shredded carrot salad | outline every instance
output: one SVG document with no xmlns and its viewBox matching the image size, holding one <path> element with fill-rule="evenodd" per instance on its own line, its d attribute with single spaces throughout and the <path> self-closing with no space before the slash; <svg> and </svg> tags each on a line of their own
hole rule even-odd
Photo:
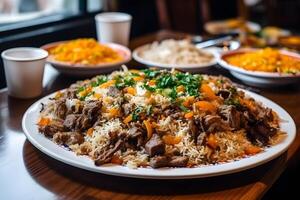
<svg viewBox="0 0 300 200">
<path fill-rule="evenodd" d="M 272 72 L 287 73 L 292 73 L 292 74 L 300 72 L 300 59 L 299 59 L 289 56 L 281 54 L 279 50 L 268 48 L 264 48 L 266 49 L 259 50 L 254 52 L 244 53 L 233 55 L 224 58 L 230 64 L 247 70 L 254 71 Z"/>
<path fill-rule="evenodd" d="M 65 43 L 59 45 L 52 49 L 51 48 L 49 53 L 53 56 L 55 60 L 59 61 L 68 62 L 75 64 L 93 65 L 105 63 L 110 63 L 117 62 L 122 60 L 122 56 L 118 54 L 119 53 L 108 46 L 100 44 L 94 39 L 82 38 L 84 39 L 78 39 L 69 41 Z"/>
</svg>

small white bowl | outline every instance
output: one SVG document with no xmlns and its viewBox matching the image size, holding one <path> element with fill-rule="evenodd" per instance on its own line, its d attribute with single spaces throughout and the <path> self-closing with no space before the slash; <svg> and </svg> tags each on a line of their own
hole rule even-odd
<svg viewBox="0 0 300 200">
<path fill-rule="evenodd" d="M 64 74 L 71 76 L 78 77 L 83 77 L 96 76 L 94 75 L 109 73 L 120 68 L 121 65 L 126 63 L 130 61 L 131 59 L 131 51 L 126 47 L 118 44 L 112 43 L 103 43 L 118 52 L 123 58 L 122 60 L 118 62 L 108 63 L 99 64 L 95 65 L 91 65 L 75 64 L 67 62 L 58 61 L 54 59 L 54 58 L 50 53 L 48 59 L 47 57 L 47 62 L 49 63 L 57 70 L 61 73 Z M 67 42 L 65 41 L 59 41 L 61 42 L 56 42 L 45 45 L 40 48 L 47 50 L 48 51 L 52 48 L 56 47 L 58 45 Z"/>
<path fill-rule="evenodd" d="M 219 60 L 218 62 L 220 66 L 228 70 L 234 76 L 247 84 L 252 86 L 267 87 L 277 86 L 290 84 L 296 82 L 300 80 L 300 73 L 294 74 L 277 73 L 256 71 L 251 71 L 229 64 L 224 58 L 231 55 L 249 52 L 257 51 L 257 49 L 248 48 L 244 48 L 238 50 L 226 52 L 221 55 Z M 294 57 L 300 60 L 300 56 L 299 54 L 283 50 L 279 51 L 281 53 L 288 56 Z"/>
</svg>

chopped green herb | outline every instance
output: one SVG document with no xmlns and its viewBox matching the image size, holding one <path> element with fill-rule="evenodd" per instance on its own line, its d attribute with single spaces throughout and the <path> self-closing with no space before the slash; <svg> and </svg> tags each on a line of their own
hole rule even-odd
<svg viewBox="0 0 300 200">
<path fill-rule="evenodd" d="M 148 85 L 145 83 L 144 83 L 142 87 L 143 87 L 147 90 L 151 92 L 153 92 L 157 89 L 154 87 L 152 87 Z"/>
<path fill-rule="evenodd" d="M 182 111 L 187 112 L 190 110 L 184 106 L 181 104 L 180 103 L 179 107 Z"/>
<path fill-rule="evenodd" d="M 148 105 L 150 106 L 147 106 L 146 113 L 148 116 L 151 115 L 152 111 L 152 105 Z"/>
<path fill-rule="evenodd" d="M 155 78 L 158 74 L 159 76 L 160 72 L 156 70 L 146 69 L 142 70 L 142 72 L 144 72 L 146 78 Z"/>
<path fill-rule="evenodd" d="M 139 118 L 139 114 L 143 111 L 143 107 L 140 106 L 138 107 L 133 111 L 132 115 L 132 119 L 133 121 L 137 121 Z"/>
</svg>

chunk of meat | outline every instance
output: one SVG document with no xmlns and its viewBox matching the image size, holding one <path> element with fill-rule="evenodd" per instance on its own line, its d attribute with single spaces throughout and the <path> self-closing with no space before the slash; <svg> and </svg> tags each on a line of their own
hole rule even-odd
<svg viewBox="0 0 300 200">
<path fill-rule="evenodd" d="M 219 109 L 220 114 L 226 122 L 232 128 L 236 129 L 240 129 L 241 127 L 241 120 L 242 114 L 238 111 L 237 110 L 234 106 L 230 105 L 222 105 Z"/>
<path fill-rule="evenodd" d="M 143 129 L 141 124 L 137 123 L 132 123 L 132 127 L 128 130 L 128 138 L 127 142 L 131 145 L 129 146 L 138 147 L 139 147 L 143 145 L 145 141 L 145 139 L 146 131 Z"/>
<path fill-rule="evenodd" d="M 167 167 L 169 162 L 170 158 L 166 156 L 157 156 L 155 157 L 154 157 L 150 159 L 150 163 L 149 163 L 152 168 L 156 168 Z"/>
<path fill-rule="evenodd" d="M 196 120 L 192 119 L 188 121 L 189 133 L 192 137 L 195 142 L 197 141 L 197 138 L 200 132 L 198 128 L 195 123 L 195 121 Z"/>
<path fill-rule="evenodd" d="M 122 92 L 120 90 L 113 86 L 110 86 L 108 89 L 107 95 L 113 97 L 118 97 L 122 95 Z"/>
<path fill-rule="evenodd" d="M 80 117 L 76 120 L 75 131 L 83 131 L 88 129 L 92 127 L 92 124 L 89 118 L 85 115 L 80 115 Z"/>
<path fill-rule="evenodd" d="M 80 133 L 74 132 L 56 132 L 53 137 L 53 141 L 58 144 L 67 144 L 67 145 L 82 144 L 84 142 L 84 138 Z"/>
<path fill-rule="evenodd" d="M 182 156 L 171 156 L 173 157 L 165 156 L 156 156 L 150 159 L 150 166 L 154 168 L 169 167 L 186 167 L 188 163 L 189 158 Z"/>
<path fill-rule="evenodd" d="M 259 142 L 263 144 L 264 145 L 268 145 L 269 143 L 270 138 L 276 134 L 277 130 L 277 129 L 270 126 L 263 120 L 259 120 L 253 125 L 249 126 L 247 131 L 247 135 L 254 143 Z"/>
<path fill-rule="evenodd" d="M 264 119 L 269 121 L 273 121 L 274 118 L 272 109 L 268 108 L 261 108 L 263 109 L 259 110 L 257 119 L 258 118 L 259 119 Z"/>
<path fill-rule="evenodd" d="M 61 119 L 64 119 L 68 110 L 67 111 L 67 107 L 65 103 L 66 100 L 64 99 L 59 99 L 61 100 L 57 100 L 54 105 L 55 105 L 54 112 L 57 117 Z"/>
<path fill-rule="evenodd" d="M 228 90 L 225 89 L 218 91 L 217 95 L 221 97 L 225 100 L 231 97 L 231 92 Z"/>
<path fill-rule="evenodd" d="M 53 137 L 54 134 L 58 132 L 64 131 L 65 130 L 63 125 L 61 124 L 63 123 L 59 123 L 55 122 L 53 123 L 52 123 L 48 125 L 39 127 L 39 132 L 43 133 L 45 136 L 49 137 Z"/>
<path fill-rule="evenodd" d="M 75 131 L 77 132 L 86 130 L 92 126 L 92 123 L 91 125 L 90 121 L 86 115 L 80 114 L 69 114 L 71 115 L 67 115 L 65 120 L 63 124 L 66 129 L 70 131 Z"/>
<path fill-rule="evenodd" d="M 63 124 L 66 129 L 69 130 L 74 130 L 76 125 L 76 123 L 77 119 L 81 116 L 78 114 L 69 114 L 71 115 L 67 115 L 65 119 Z"/>
<path fill-rule="evenodd" d="M 206 115 L 203 119 L 205 128 L 207 132 L 222 131 L 230 130 L 230 127 L 226 124 L 224 122 L 221 118 L 220 116 L 216 115 Z"/>
<path fill-rule="evenodd" d="M 165 145 L 163 141 L 160 137 L 159 135 L 155 134 L 153 134 L 149 141 L 145 144 L 145 149 L 148 155 L 152 156 L 150 157 L 157 155 L 164 154 L 165 152 Z"/>
<path fill-rule="evenodd" d="M 96 160 L 95 161 L 95 165 L 99 166 L 104 164 L 112 162 L 111 161 L 112 157 L 116 151 L 117 152 L 120 148 L 121 150 L 121 148 L 124 143 L 123 139 L 119 139 L 115 144 L 113 148 L 111 149 L 107 149 L 104 151 L 99 155 L 98 155 Z"/>
<path fill-rule="evenodd" d="M 97 101 L 90 101 L 86 103 L 83 108 L 83 113 L 90 121 L 92 123 L 96 122 L 100 113 L 101 106 L 101 102 Z"/>
<path fill-rule="evenodd" d="M 171 158 L 168 164 L 169 167 L 186 167 L 189 159 L 187 158 L 189 157 L 179 156 L 175 156 L 171 157 Z"/>
<path fill-rule="evenodd" d="M 131 112 L 132 114 L 132 105 L 129 103 L 127 103 L 125 104 L 122 105 L 123 111 L 123 112 L 127 117 Z"/>
</svg>

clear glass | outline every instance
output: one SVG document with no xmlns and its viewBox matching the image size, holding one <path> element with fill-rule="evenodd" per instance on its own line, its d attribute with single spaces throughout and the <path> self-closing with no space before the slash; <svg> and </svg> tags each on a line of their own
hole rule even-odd
<svg viewBox="0 0 300 200">
<path fill-rule="evenodd" d="M 6 24 L 24 21 L 55 14 L 74 14 L 79 12 L 79 0 L 0 0 L 0 24 Z"/>
</svg>

